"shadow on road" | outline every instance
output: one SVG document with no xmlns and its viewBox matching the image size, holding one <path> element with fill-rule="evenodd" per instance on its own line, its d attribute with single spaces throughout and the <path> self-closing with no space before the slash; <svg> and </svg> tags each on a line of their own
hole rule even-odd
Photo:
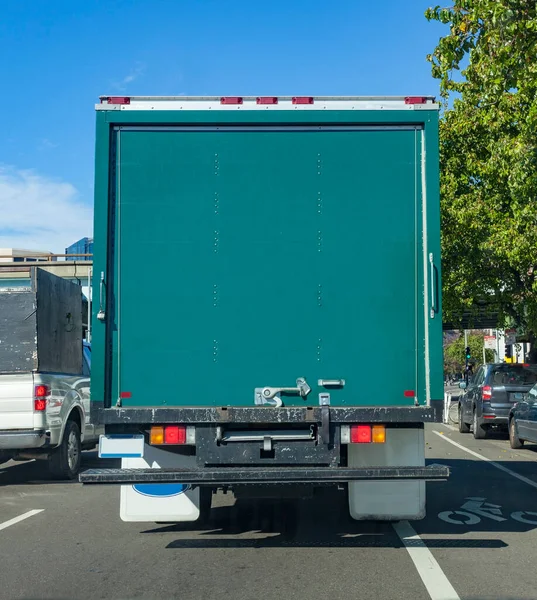
<svg viewBox="0 0 537 600">
<path fill-rule="evenodd" d="M 169 549 L 297 547 L 304 548 L 338 548 L 342 547 L 403 548 L 402 543 L 389 522 L 355 521 L 349 518 L 345 493 L 327 489 L 319 495 L 309 500 L 281 501 L 237 500 L 232 506 L 218 506 L 212 509 L 209 522 L 202 525 L 195 523 L 168 524 L 145 530 L 144 534 L 178 533 L 178 538 L 167 545 Z M 463 539 L 441 538 L 427 540 L 427 546 L 433 548 L 502 548 L 508 545 L 500 539 Z"/>
<path fill-rule="evenodd" d="M 78 479 L 70 480 L 56 480 L 49 474 L 47 460 L 31 460 L 27 461 L 10 461 L 0 464 L 0 486 L 27 485 L 46 485 L 57 484 L 70 485 L 78 483 Z M 120 460 L 105 459 L 106 461 L 98 458 L 97 451 L 86 451 L 82 453 L 82 461 L 81 470 L 85 470 L 89 468 L 103 467 L 110 468 L 120 468 Z"/>
</svg>

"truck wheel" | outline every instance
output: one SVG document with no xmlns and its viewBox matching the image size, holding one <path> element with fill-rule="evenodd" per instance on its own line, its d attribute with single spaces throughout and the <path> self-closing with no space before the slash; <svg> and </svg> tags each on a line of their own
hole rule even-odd
<svg viewBox="0 0 537 600">
<path fill-rule="evenodd" d="M 478 422 L 477 413 L 476 409 L 475 411 L 474 409 L 473 418 L 473 434 L 475 439 L 485 439 L 487 436 L 487 431 L 480 426 Z"/>
<path fill-rule="evenodd" d="M 512 418 L 509 424 L 509 437 L 510 445 L 512 449 L 519 449 L 523 447 L 524 441 L 519 438 L 517 433 L 515 420 L 516 419 Z"/>
<path fill-rule="evenodd" d="M 79 472 L 81 461 L 81 437 L 78 425 L 73 421 L 69 420 L 66 424 L 62 441 L 59 447 L 54 450 L 49 459 L 49 471 L 54 478 L 65 480 L 74 479 Z"/>
<path fill-rule="evenodd" d="M 458 428 L 460 433 L 468 433 L 470 432 L 470 428 L 468 424 L 463 421 L 462 412 L 461 406 L 459 404 L 458 415 Z"/>
</svg>

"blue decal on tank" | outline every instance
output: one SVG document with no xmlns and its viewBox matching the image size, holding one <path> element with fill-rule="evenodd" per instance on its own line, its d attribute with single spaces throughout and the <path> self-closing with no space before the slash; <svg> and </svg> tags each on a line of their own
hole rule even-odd
<svg viewBox="0 0 537 600">
<path fill-rule="evenodd" d="M 131 487 L 138 493 L 145 496 L 156 497 L 170 497 L 179 495 L 191 489 L 192 485 L 184 484 L 167 483 L 165 484 L 135 484 Z"/>
</svg>

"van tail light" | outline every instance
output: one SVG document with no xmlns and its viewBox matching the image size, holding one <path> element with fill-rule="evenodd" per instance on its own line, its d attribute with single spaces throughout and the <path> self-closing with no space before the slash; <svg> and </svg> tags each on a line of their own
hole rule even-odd
<svg viewBox="0 0 537 600">
<path fill-rule="evenodd" d="M 150 445 L 183 445 L 187 443 L 187 426 L 182 424 L 180 425 L 152 426 L 150 430 Z"/>
<path fill-rule="evenodd" d="M 483 386 L 482 391 L 482 397 L 483 401 L 490 401 L 492 396 L 492 390 L 491 386 Z"/>
<path fill-rule="evenodd" d="M 34 411 L 44 411 L 46 408 L 47 400 L 50 395 L 50 387 L 46 385 L 36 385 L 34 389 Z"/>
</svg>

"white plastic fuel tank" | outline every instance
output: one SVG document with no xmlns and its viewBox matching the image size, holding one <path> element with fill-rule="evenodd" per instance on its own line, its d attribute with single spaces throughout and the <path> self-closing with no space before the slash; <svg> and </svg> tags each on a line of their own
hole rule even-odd
<svg viewBox="0 0 537 600">
<path fill-rule="evenodd" d="M 351 517 L 356 520 L 415 520 L 425 518 L 425 481 L 404 481 L 394 482 L 360 481 L 348 483 L 349 510 Z M 424 439 L 424 430 L 416 428 L 386 428 L 386 443 L 348 444 L 348 467 L 399 466 L 425 466 Z"/>
<path fill-rule="evenodd" d="M 200 514 L 199 503 L 199 488 L 181 484 L 150 484 L 121 485 L 120 516 L 123 521 L 157 521 L 172 522 L 193 521 L 197 520 Z M 175 454 L 144 444 L 144 458 L 122 458 L 121 468 L 172 468 L 195 467 L 195 457 Z"/>
</svg>

